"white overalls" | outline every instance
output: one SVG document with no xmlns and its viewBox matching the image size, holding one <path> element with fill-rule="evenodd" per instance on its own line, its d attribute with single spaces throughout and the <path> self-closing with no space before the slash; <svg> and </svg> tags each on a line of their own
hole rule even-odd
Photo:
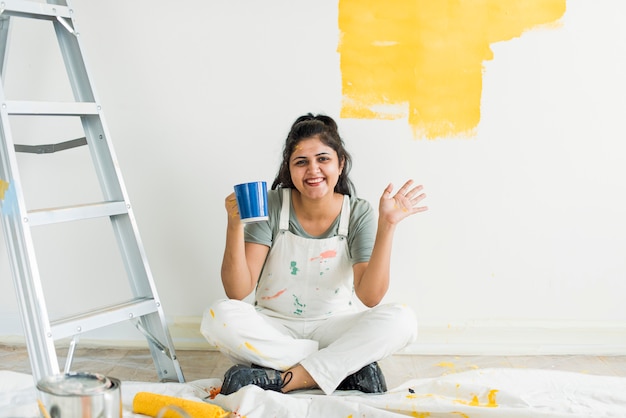
<svg viewBox="0 0 626 418">
<path fill-rule="evenodd" d="M 368 364 L 389 356 L 416 339 L 417 325 L 413 312 L 405 305 L 387 304 L 364 310 L 358 308 L 353 289 L 353 272 L 348 250 L 347 240 L 350 211 L 349 196 L 344 196 L 337 236 L 315 240 L 298 236 L 289 231 L 290 189 L 284 189 L 280 220 L 280 231 L 273 243 L 257 285 L 255 306 L 238 300 L 219 300 L 205 312 L 200 330 L 207 340 L 237 363 L 257 365 L 283 371 L 301 363 L 326 394 L 331 394 L 343 379 Z"/>
</svg>

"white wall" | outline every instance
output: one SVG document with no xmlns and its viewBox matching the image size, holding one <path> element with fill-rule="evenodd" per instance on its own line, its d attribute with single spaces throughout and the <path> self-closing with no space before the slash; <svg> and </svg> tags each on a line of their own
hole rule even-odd
<svg viewBox="0 0 626 418">
<path fill-rule="evenodd" d="M 570 0 L 560 28 L 533 30 L 514 40 L 493 45 L 494 59 L 484 63 L 481 121 L 475 139 L 414 140 L 407 121 L 339 120 L 340 129 L 355 160 L 353 175 L 359 194 L 374 204 L 388 181 L 398 185 L 410 176 L 426 186 L 430 211 L 405 221 L 396 235 L 392 283 L 387 299 L 404 301 L 414 308 L 421 322 L 421 338 L 409 352 L 622 352 L 626 347 L 626 216 L 626 140 L 623 123 L 626 106 L 626 34 L 623 24 L 626 5 L 622 0 Z M 109 126 L 151 266 L 178 347 L 202 345 L 196 327 L 205 306 L 224 295 L 219 277 L 225 227 L 223 200 L 237 182 L 259 179 L 273 181 L 283 140 L 292 121 L 303 112 L 322 112 L 338 118 L 341 101 L 336 2 L 305 3 L 289 1 L 181 1 L 162 6 L 146 0 L 94 2 L 82 0 L 73 2 L 87 59 Z M 90 260 L 80 247 L 68 263 L 59 263 L 65 243 L 42 234 L 41 263 L 54 271 L 47 285 L 49 309 L 54 316 L 70 313 L 70 301 L 81 305 L 119 297 L 121 285 L 111 279 L 122 269 L 98 259 L 111 254 L 104 239 L 76 229 L 63 240 L 97 241 L 97 256 Z M 22 156 L 24 184 L 34 189 L 32 202 L 52 202 L 90 186 L 89 167 L 69 161 L 81 151 L 76 149 L 63 156 Z M 6 77 L 29 94 L 38 95 L 57 64 L 46 45 L 35 40 L 33 30 L 15 25 Z M 21 332 L 4 243 L 0 247 L 0 287 L 10 290 L 0 293 L 0 334 L 6 338 Z M 75 136 L 72 126 L 58 139 L 55 131 L 24 126 L 23 131 L 51 143 Z M 39 165 L 48 166 L 60 161 L 61 174 L 41 176 Z M 66 277 L 77 274 L 81 278 L 68 286 Z M 93 338 L 120 338 L 97 333 Z"/>
</svg>

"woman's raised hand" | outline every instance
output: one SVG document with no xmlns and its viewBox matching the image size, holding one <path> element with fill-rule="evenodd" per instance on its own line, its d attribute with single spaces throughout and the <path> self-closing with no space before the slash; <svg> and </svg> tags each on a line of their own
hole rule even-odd
<svg viewBox="0 0 626 418">
<path fill-rule="evenodd" d="M 420 185 L 413 187 L 413 180 L 409 180 L 392 196 L 393 186 L 391 183 L 387 186 L 380 200 L 379 209 L 379 218 L 391 224 L 396 224 L 405 218 L 416 213 L 422 212 L 428 210 L 427 206 L 418 206 L 421 201 L 427 196 L 422 192 L 424 186 Z"/>
</svg>

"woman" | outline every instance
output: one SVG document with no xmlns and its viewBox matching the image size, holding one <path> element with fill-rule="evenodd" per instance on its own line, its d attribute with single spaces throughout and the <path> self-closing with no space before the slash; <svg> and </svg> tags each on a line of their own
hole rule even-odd
<svg viewBox="0 0 626 418">
<path fill-rule="evenodd" d="M 356 197 L 353 184 L 348 177 L 352 159 L 345 149 L 334 120 L 328 116 L 307 114 L 295 121 L 286 140 L 282 163 L 268 196 L 269 221 L 244 226 L 240 219 L 234 194 L 227 196 L 225 204 L 228 215 L 226 243 L 222 267 L 222 281 L 228 300 L 220 300 L 206 311 L 201 327 L 204 336 L 237 364 L 227 371 L 221 391 L 226 396 L 249 384 L 285 393 L 300 389 L 321 388 L 327 395 L 338 389 L 378 393 L 386 391 L 385 381 L 377 362 L 408 345 L 416 338 L 417 326 L 414 314 L 408 307 L 398 304 L 379 304 L 388 290 L 392 241 L 396 225 L 404 218 L 427 209 L 418 205 L 424 198 L 422 186 L 412 187 L 412 180 L 406 183 L 392 196 L 392 184 L 387 186 L 380 200 L 378 222 L 370 203 Z M 242 301 L 256 289 L 254 306 Z M 359 306 L 355 296 L 366 308 Z"/>
</svg>

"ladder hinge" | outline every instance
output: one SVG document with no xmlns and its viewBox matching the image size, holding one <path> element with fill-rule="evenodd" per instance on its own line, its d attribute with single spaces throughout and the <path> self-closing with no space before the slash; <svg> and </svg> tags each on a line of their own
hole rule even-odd
<svg viewBox="0 0 626 418">
<path fill-rule="evenodd" d="M 86 137 L 81 137 L 83 138 L 79 138 L 55 144 L 35 145 L 25 145 L 15 144 L 15 151 L 18 152 L 26 153 L 43 154 L 52 153 L 85 145 L 87 145 L 87 141 Z"/>
<path fill-rule="evenodd" d="M 153 344 L 164 354 L 170 359 L 175 360 L 176 358 L 171 356 L 172 355 L 168 347 L 167 347 L 162 343 L 151 333 L 143 326 L 139 320 L 134 320 L 136 326 L 138 330 L 142 332 L 147 339 Z"/>
</svg>

